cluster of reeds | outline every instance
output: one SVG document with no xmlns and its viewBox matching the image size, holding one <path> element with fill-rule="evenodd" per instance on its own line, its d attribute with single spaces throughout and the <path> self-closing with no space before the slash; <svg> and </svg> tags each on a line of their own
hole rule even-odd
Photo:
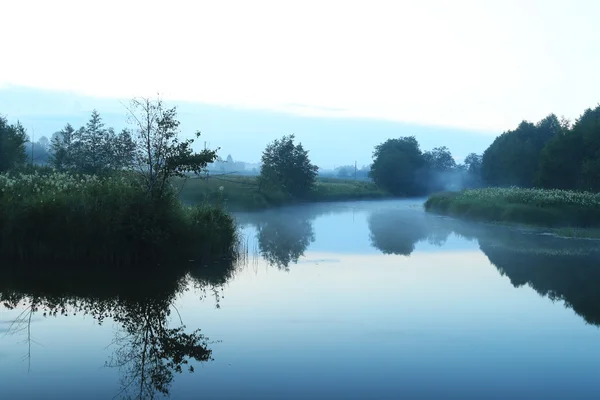
<svg viewBox="0 0 600 400">
<path fill-rule="evenodd" d="M 103 177 L 54 172 L 50 173 L 34 172 L 25 174 L 0 175 L 0 259 L 23 262 L 85 262 L 97 264 L 134 264 L 166 258 L 188 259 L 192 256 L 197 258 L 199 253 L 208 257 L 207 252 L 228 252 L 234 247 L 237 240 L 234 219 L 220 207 L 189 207 L 181 205 L 174 192 L 169 192 L 160 197 L 150 196 L 134 178 L 126 176 Z"/>
</svg>

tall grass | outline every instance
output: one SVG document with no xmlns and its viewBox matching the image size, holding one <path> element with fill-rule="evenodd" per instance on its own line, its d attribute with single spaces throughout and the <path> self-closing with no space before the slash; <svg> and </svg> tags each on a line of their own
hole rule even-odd
<svg viewBox="0 0 600 400">
<path fill-rule="evenodd" d="M 159 198 L 150 198 L 142 187 L 133 178 L 125 176 L 103 177 L 52 172 L 42 173 L 34 172 L 25 174 L 0 175 L 0 259 L 22 262 L 67 262 L 128 265 L 163 259 L 177 259 L 200 258 L 216 252 L 228 252 L 234 247 L 236 239 L 236 228 L 233 218 L 220 208 L 206 206 L 193 208 L 182 206 L 173 192 Z"/>
<path fill-rule="evenodd" d="M 600 194 L 559 190 L 511 188 L 487 188 L 483 189 L 466 190 L 461 192 L 448 192 L 435 194 L 429 197 L 424 206 L 426 211 L 478 220 L 483 220 L 495 222 L 513 222 L 550 227 L 563 227 L 567 226 L 588 228 L 600 226 Z"/>
</svg>

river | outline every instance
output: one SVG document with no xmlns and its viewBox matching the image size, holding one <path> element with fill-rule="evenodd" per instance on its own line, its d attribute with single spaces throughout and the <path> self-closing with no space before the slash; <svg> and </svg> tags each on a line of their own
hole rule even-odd
<svg viewBox="0 0 600 400">
<path fill-rule="evenodd" d="M 85 281 L 52 275 L 34 279 L 19 272 L 3 272 L 0 288 L 0 394 L 4 399 L 78 399 L 149 398 L 169 394 L 172 399 L 394 399 L 406 398 L 509 399 L 599 399 L 600 389 L 600 242 L 559 238 L 536 231 L 468 223 L 423 213 L 420 200 L 396 200 L 305 205 L 253 213 L 236 213 L 249 256 L 222 271 L 209 266 L 178 278 L 152 273 L 125 278 L 99 276 Z M 193 356 L 186 365 L 184 356 Z"/>
</svg>

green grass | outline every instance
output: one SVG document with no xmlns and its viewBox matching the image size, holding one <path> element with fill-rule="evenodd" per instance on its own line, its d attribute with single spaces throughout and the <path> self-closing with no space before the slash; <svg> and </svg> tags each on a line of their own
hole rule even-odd
<svg viewBox="0 0 600 400">
<path fill-rule="evenodd" d="M 582 232 L 572 228 L 600 228 L 600 194 L 554 190 L 510 188 L 487 188 L 483 189 L 466 190 L 461 192 L 447 192 L 435 194 L 429 197 L 424 206 L 426 211 L 480 221 L 519 223 L 529 225 L 556 228 L 562 228 L 557 234 L 582 236 Z M 596 236 L 590 231 L 591 238 Z"/>
<path fill-rule="evenodd" d="M 378 188 L 374 183 L 363 181 L 344 180 L 331 178 L 319 178 L 312 192 L 303 200 L 294 199 L 280 192 L 259 192 L 256 176 L 245 176 L 225 175 L 223 176 L 212 176 L 207 179 L 189 179 L 185 181 L 181 179 L 175 180 L 173 184 L 180 193 L 180 197 L 186 204 L 225 204 L 228 210 L 257 210 L 305 201 L 312 202 L 320 202 L 354 200 L 373 199 L 389 197 L 388 193 Z"/>
<path fill-rule="evenodd" d="M 104 177 L 51 172 L 33 173 L 0 176 L 0 260 L 15 263 L 65 263 L 117 265 L 137 265 L 148 262 L 155 264 L 158 260 L 169 259 L 196 260 L 202 262 L 209 257 L 230 254 L 238 242 L 236 225 L 231 215 L 221 207 L 204 205 L 193 207 L 183 206 L 174 193 L 170 193 L 158 199 L 150 198 L 141 185 L 129 177 L 124 176 Z"/>
</svg>

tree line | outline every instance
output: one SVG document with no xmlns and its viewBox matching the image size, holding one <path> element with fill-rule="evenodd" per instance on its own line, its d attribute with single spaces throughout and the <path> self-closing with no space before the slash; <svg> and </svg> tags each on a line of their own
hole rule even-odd
<svg viewBox="0 0 600 400">
<path fill-rule="evenodd" d="M 372 165 L 360 169 L 360 174 L 369 177 L 380 187 L 397 196 L 420 196 L 438 191 L 487 186 L 514 186 L 600 191 L 600 105 L 594 109 L 588 109 L 572 124 L 551 114 L 537 123 L 522 121 L 515 130 L 506 131 L 496 138 L 483 154 L 470 153 L 462 163 L 457 163 L 447 147 L 443 146 L 424 152 L 414 136 L 389 139 L 374 148 Z M 48 162 L 54 168 L 60 170 L 74 170 L 96 174 L 143 165 L 146 173 L 152 178 L 153 171 L 161 175 L 162 185 L 166 176 L 184 176 L 186 172 L 196 171 L 217 160 L 216 151 L 208 151 L 194 155 L 191 149 L 191 141 L 178 142 L 175 136 L 168 136 L 169 145 L 163 148 L 151 138 L 140 136 L 140 132 L 149 132 L 142 119 L 136 119 L 136 113 L 130 112 L 136 126 L 137 138 L 126 128 L 117 133 L 113 128 L 105 128 L 98 111 L 93 111 L 88 124 L 76 130 L 69 124 L 52 136 L 48 151 Z M 300 198 L 307 195 L 315 185 L 319 168 L 311 162 L 308 151 L 299 143 L 295 143 L 295 135 L 287 135 L 268 144 L 262 155 L 258 182 L 260 191 L 275 190 Z M 0 172 L 25 164 L 27 136 L 21 123 L 10 125 L 5 118 L 0 118 Z M 153 122 L 163 138 L 165 133 L 177 130 L 178 123 L 175 118 L 175 110 L 149 109 L 152 104 L 134 103 L 146 115 L 153 115 Z M 340 169 L 340 176 L 350 177 L 355 171 L 351 165 Z M 170 165 L 180 166 L 166 174 L 159 173 Z M 36 147 L 31 143 L 32 154 Z"/>
<path fill-rule="evenodd" d="M 573 123 L 563 118 L 559 120 L 553 113 L 535 124 L 525 121 L 521 122 L 515 130 L 505 132 L 497 138 L 483 154 L 482 177 L 487 184 L 494 186 L 513 186 L 599 192 L 600 188 L 600 105 L 593 109 L 588 109 Z"/>
</svg>

